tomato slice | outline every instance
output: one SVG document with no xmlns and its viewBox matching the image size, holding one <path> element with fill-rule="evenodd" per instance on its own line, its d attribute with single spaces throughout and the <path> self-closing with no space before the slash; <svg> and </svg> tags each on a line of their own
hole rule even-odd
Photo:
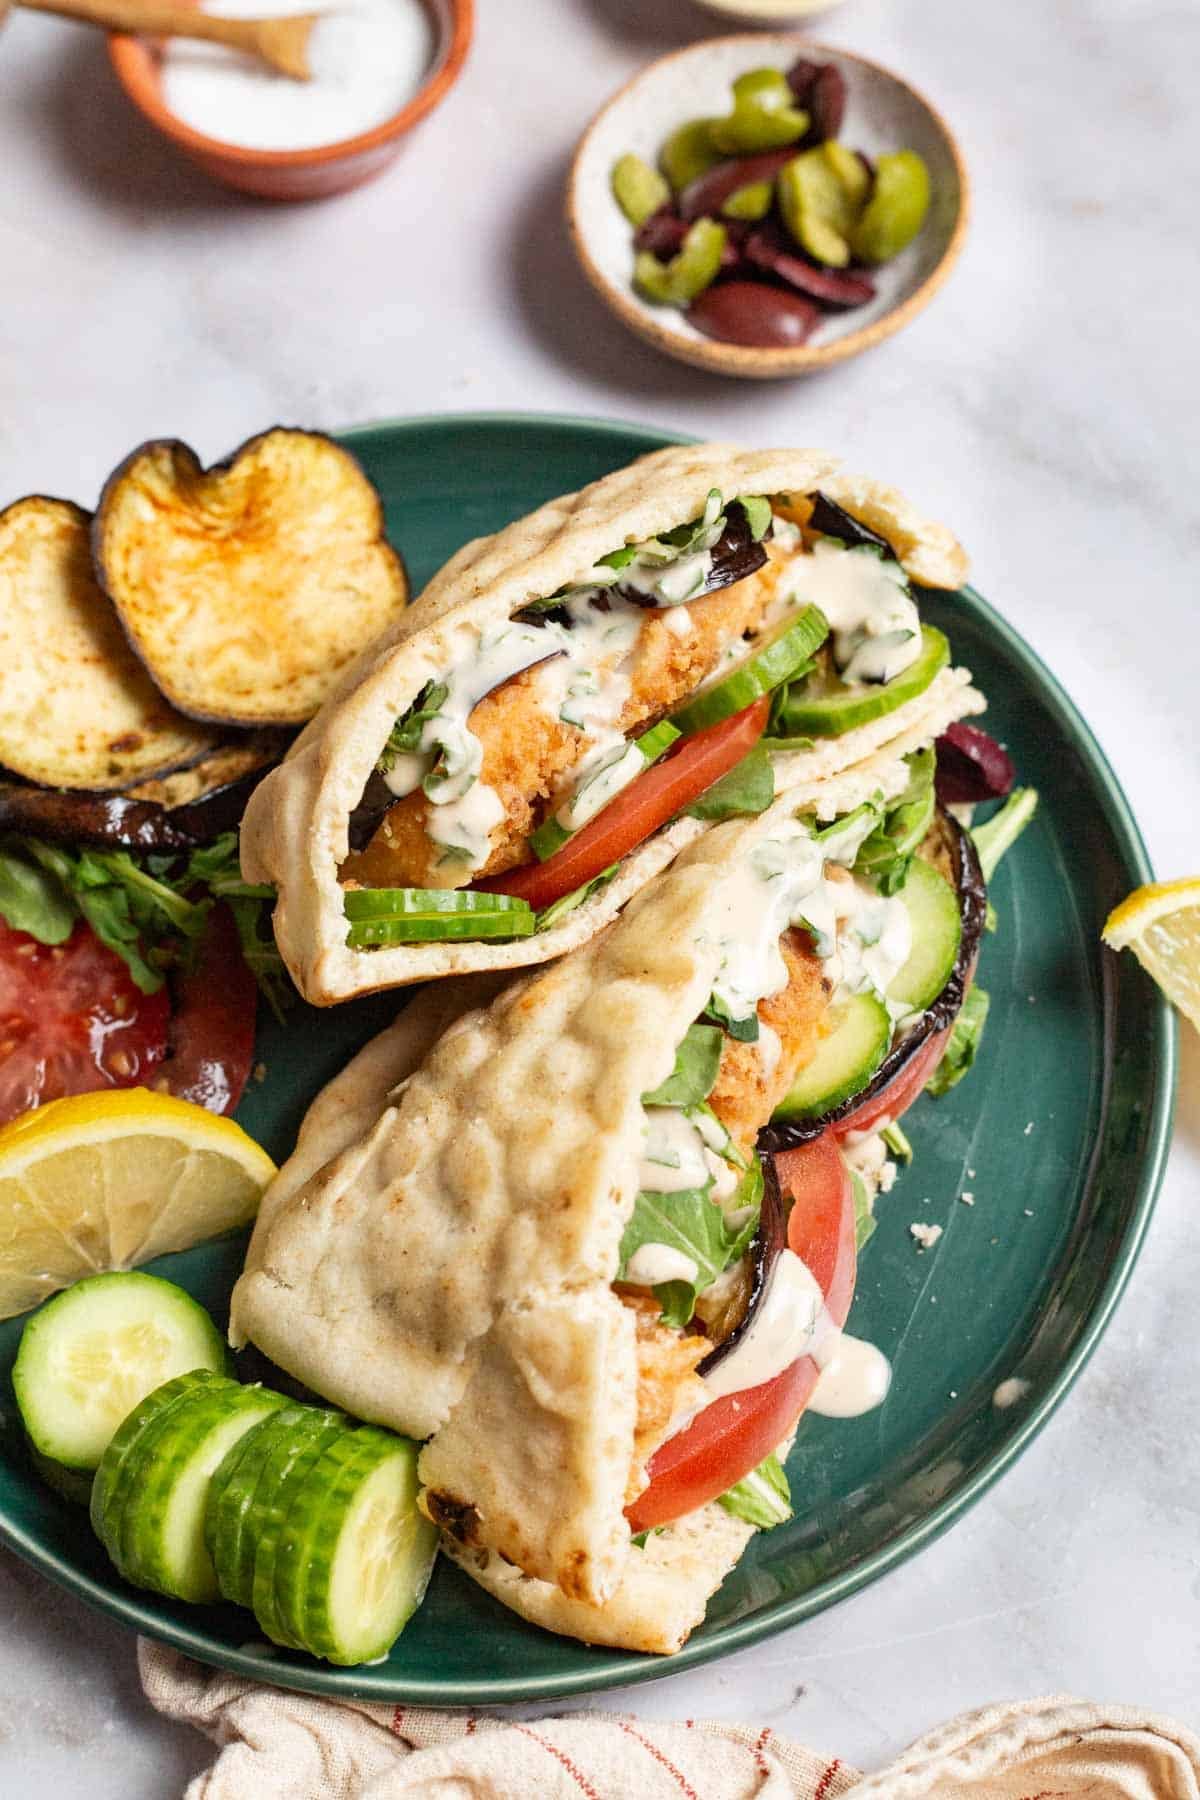
<svg viewBox="0 0 1200 1800">
<path fill-rule="evenodd" d="M 848 1134 L 872 1131 L 882 1119 L 896 1120 L 909 1108 L 923 1090 L 941 1055 L 951 1028 L 934 1034 L 884 1088 L 859 1107 L 837 1122 L 833 1129 L 840 1140 Z"/>
<path fill-rule="evenodd" d="M 690 736 L 684 737 L 658 762 L 645 771 L 544 863 L 524 865 L 474 885 L 486 891 L 510 894 L 526 900 L 536 910 L 542 910 L 622 859 L 742 760 L 757 743 L 766 726 L 772 700 L 767 695 L 742 712 Z"/>
<path fill-rule="evenodd" d="M 675 1520 L 727 1491 L 760 1463 L 787 1435 L 811 1398 L 820 1375 L 815 1361 L 805 1355 L 767 1383 L 716 1399 L 685 1428 L 660 1447 L 648 1464 L 649 1485 L 625 1511 L 634 1532 Z M 843 1325 L 850 1309 L 856 1273 L 854 1210 L 849 1176 L 831 1132 L 812 1142 L 774 1157 L 782 1193 L 794 1196 L 788 1223 L 788 1247 L 806 1263 L 825 1294 L 826 1306 L 837 1325 Z"/>
<path fill-rule="evenodd" d="M 172 981 L 173 1005 L 169 1030 L 169 1056 L 157 1083 L 173 1094 L 218 1113 L 232 1113 L 241 1097 L 253 1060 L 258 987 L 253 973 L 243 958 L 232 913 L 227 905 L 217 904 L 208 917 L 195 968 L 188 972 L 177 971 Z"/>
<path fill-rule="evenodd" d="M 167 1054 L 169 998 L 165 987 L 149 997 L 136 987 L 125 963 L 81 920 L 65 943 L 51 948 L 0 921 L 0 1124 L 52 1099 L 113 1087 L 128 1087 L 146 1083 Z"/>
</svg>

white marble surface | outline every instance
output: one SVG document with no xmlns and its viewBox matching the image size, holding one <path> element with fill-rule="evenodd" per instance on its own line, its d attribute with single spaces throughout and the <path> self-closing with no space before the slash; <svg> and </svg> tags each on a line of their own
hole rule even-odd
<svg viewBox="0 0 1200 1800">
<path fill-rule="evenodd" d="M 487 0 L 465 80 L 378 185 L 319 207 L 281 210 L 231 199 L 174 161 L 128 112 L 96 45 L 72 28 L 18 14 L 0 36 L 0 499 L 39 489 L 90 501 L 116 458 L 145 435 L 177 433 L 214 456 L 271 420 L 332 425 L 406 412 L 522 407 L 621 415 L 711 434 L 831 445 L 953 521 L 973 552 L 977 577 L 1070 686 L 1117 766 L 1162 874 L 1200 869 L 1194 712 L 1200 675 L 1195 578 L 1199 486 L 1195 70 L 1200 62 L 1200 17 L 1190 0 L 852 0 L 826 22 L 830 39 L 888 62 L 940 101 L 960 135 L 976 182 L 976 218 L 963 263 L 944 294 L 908 332 L 867 358 L 807 384 L 738 387 L 684 369 L 639 346 L 598 308 L 572 266 L 559 220 L 563 165 L 580 125 L 643 59 L 717 26 L 682 0 Z M 1065 1408 L 1015 1469 L 953 1532 L 895 1574 L 824 1617 L 713 1667 L 595 1703 L 657 1715 L 754 1716 L 869 1767 L 945 1714 L 992 1698 L 1054 1690 L 1145 1702 L 1200 1725 L 1200 1586 L 1195 1293 L 1199 1282 L 1200 1044 L 1186 1043 L 1177 1147 L 1147 1250 L 1112 1330 Z M 178 1792 L 205 1746 L 148 1714 L 137 1692 L 130 1638 L 0 1555 L 0 1791 L 10 1800 L 54 1790 L 64 1800 L 142 1800 Z"/>
</svg>

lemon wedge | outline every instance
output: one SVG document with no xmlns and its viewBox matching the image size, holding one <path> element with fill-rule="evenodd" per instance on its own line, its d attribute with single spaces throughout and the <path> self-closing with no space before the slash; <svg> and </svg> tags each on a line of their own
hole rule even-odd
<svg viewBox="0 0 1200 1800">
<path fill-rule="evenodd" d="M 1151 883 L 1138 888 L 1109 915 L 1102 933 L 1104 942 L 1115 950 L 1130 948 L 1167 997 L 1196 1028 L 1200 1031 L 1200 877 L 1190 877 L 1167 883 Z"/>
<path fill-rule="evenodd" d="M 25 1311 L 55 1291 L 97 1271 L 130 1268 L 164 1252 L 187 1248 L 252 1219 L 276 1167 L 269 1157 L 234 1121 L 172 1096 L 135 1088 L 64 1098 L 27 1112 L 0 1130 L 0 1319 Z"/>
</svg>

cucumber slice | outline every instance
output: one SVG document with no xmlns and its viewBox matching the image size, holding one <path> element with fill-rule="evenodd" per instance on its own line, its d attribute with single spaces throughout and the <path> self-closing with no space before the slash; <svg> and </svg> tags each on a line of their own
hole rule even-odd
<svg viewBox="0 0 1200 1800">
<path fill-rule="evenodd" d="M 121 1424 L 105 1451 L 95 1475 L 90 1506 L 91 1520 L 94 1530 L 116 1561 L 113 1547 L 118 1536 L 110 1527 L 110 1520 L 116 1519 L 125 1477 L 133 1453 L 159 1425 L 168 1412 L 183 1403 L 197 1391 L 225 1384 L 228 1379 L 206 1370 L 197 1370 L 175 1377 L 148 1395 Z"/>
<path fill-rule="evenodd" d="M 27 1436 L 40 1456 L 78 1470 L 95 1471 L 118 1426 L 147 1395 L 173 1377 L 199 1367 L 223 1373 L 229 1366 L 228 1351 L 207 1313 L 189 1295 L 169 1281 L 139 1272 L 112 1272 L 86 1278 L 50 1300 L 26 1323 L 11 1377 Z"/>
<path fill-rule="evenodd" d="M 340 1416 L 332 1413 L 321 1430 L 304 1431 L 298 1443 L 280 1444 L 267 1464 L 244 1528 L 253 1550 L 252 1606 L 259 1625 L 272 1641 L 294 1648 L 304 1648 L 296 1638 L 287 1632 L 279 1618 L 276 1602 L 276 1563 L 286 1534 L 290 1540 L 289 1520 L 292 1504 L 307 1475 L 331 1445 L 352 1434 Z"/>
<path fill-rule="evenodd" d="M 94 1477 L 92 1472 L 65 1465 L 43 1455 L 30 1444 L 29 1449 L 30 1458 L 37 1473 L 48 1486 L 68 1500 L 85 1508 L 89 1508 Z"/>
<path fill-rule="evenodd" d="M 773 738 L 837 736 L 888 714 L 921 694 L 950 660 L 949 645 L 944 635 L 934 627 L 922 626 L 920 655 L 911 665 L 890 681 L 882 684 L 844 683 L 835 674 L 810 676 L 780 700 L 771 727 Z"/>
<path fill-rule="evenodd" d="M 437 1531 L 418 1509 L 417 1444 L 368 1425 L 339 1439 L 310 1470 L 289 1512 L 286 1539 L 277 1569 L 276 1590 L 280 1621 L 309 1652 L 340 1665 L 355 1665 L 386 1654 L 424 1595 L 437 1551 Z"/>
<path fill-rule="evenodd" d="M 885 1006 L 873 994 L 859 994 L 838 1007 L 832 1015 L 832 1029 L 821 1041 L 812 1060 L 802 1069 L 774 1116 L 787 1119 L 821 1116 L 865 1087 L 887 1054 L 893 1034 L 892 1022 Z"/>
<path fill-rule="evenodd" d="M 119 1523 L 122 1574 L 137 1584 L 181 1599 L 206 1603 L 220 1597 L 216 1574 L 205 1544 L 205 1512 L 211 1476 L 235 1443 L 265 1417 L 287 1405 L 283 1398 L 266 1390 L 232 1385 L 183 1405 L 169 1416 L 160 1432 L 145 1440 L 135 1457 Z"/>
<path fill-rule="evenodd" d="M 228 1454 L 212 1478 L 205 1516 L 205 1540 L 223 1598 L 248 1607 L 252 1605 L 256 1539 L 254 1522 L 262 1516 L 269 1494 L 282 1484 L 298 1456 L 315 1440 L 326 1441 L 335 1428 L 345 1427 L 345 1418 L 308 1405 L 288 1405 L 259 1422 Z"/>
<path fill-rule="evenodd" d="M 908 910 L 912 928 L 912 949 L 909 957 L 888 988 L 888 999 L 904 1003 L 913 1012 L 927 1007 L 945 987 L 957 958 L 962 928 L 959 902 L 951 886 L 931 864 L 914 856 L 903 888 L 896 895 Z"/>
<path fill-rule="evenodd" d="M 527 901 L 510 895 L 485 893 L 467 889 L 365 888 L 344 890 L 344 906 L 349 925 L 347 944 L 355 948 L 419 941 L 440 941 L 492 938 L 519 938 L 533 934 L 536 918 Z"/>
<path fill-rule="evenodd" d="M 715 724 L 742 711 L 786 681 L 797 678 L 803 667 L 828 636 L 829 627 L 818 607 L 809 604 L 799 616 L 778 628 L 773 635 L 760 639 L 744 662 L 698 690 L 684 707 L 672 716 L 679 731 L 690 734 Z"/>
</svg>

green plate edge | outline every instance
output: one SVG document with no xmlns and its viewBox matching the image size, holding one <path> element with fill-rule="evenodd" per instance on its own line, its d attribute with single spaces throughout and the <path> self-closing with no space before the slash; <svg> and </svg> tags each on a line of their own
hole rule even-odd
<svg viewBox="0 0 1200 1800">
<path fill-rule="evenodd" d="M 279 1686 L 344 1698 L 462 1707 L 548 1699 L 655 1680 L 716 1660 L 806 1620 L 871 1583 L 942 1534 L 999 1479 L 1052 1416 L 1091 1356 L 1124 1291 L 1144 1238 L 1165 1169 L 1172 1126 L 1178 1055 L 1178 1022 L 1157 990 L 1140 996 L 1152 1019 L 1143 1091 L 1147 1107 L 1140 1159 L 1124 1230 L 1109 1259 L 1108 1273 L 1061 1367 L 973 1474 L 928 1506 L 924 1516 L 838 1575 L 694 1638 L 671 1658 L 595 1650 L 596 1666 L 533 1677 L 518 1675 L 452 1681 L 391 1674 L 384 1668 L 343 1670 L 230 1646 L 175 1616 L 166 1603 L 126 1588 L 113 1573 L 111 1584 L 95 1579 L 6 1518 L 0 1493 L 0 1542 L 95 1608 L 208 1664 Z M 1128 871 L 1130 888 L 1153 878 L 1149 858 L 1127 800 L 1095 736 L 1039 656 L 975 589 L 962 590 L 986 628 L 1034 687 L 1059 729 L 1080 747 L 1103 800 L 1115 848 Z M 580 431 L 648 450 L 697 439 L 623 421 L 574 415 L 496 411 L 418 416 L 373 422 L 333 434 L 356 453 L 391 434 L 482 428 Z M 1147 979 L 1126 959 L 1106 955 L 1102 968 L 1106 1022 L 1111 1032 L 1115 988 Z M 1113 1046 L 1108 1042 L 1101 1113 L 1108 1120 Z M 1106 1146 L 1098 1132 L 1085 1181 L 1092 1182 Z"/>
</svg>

